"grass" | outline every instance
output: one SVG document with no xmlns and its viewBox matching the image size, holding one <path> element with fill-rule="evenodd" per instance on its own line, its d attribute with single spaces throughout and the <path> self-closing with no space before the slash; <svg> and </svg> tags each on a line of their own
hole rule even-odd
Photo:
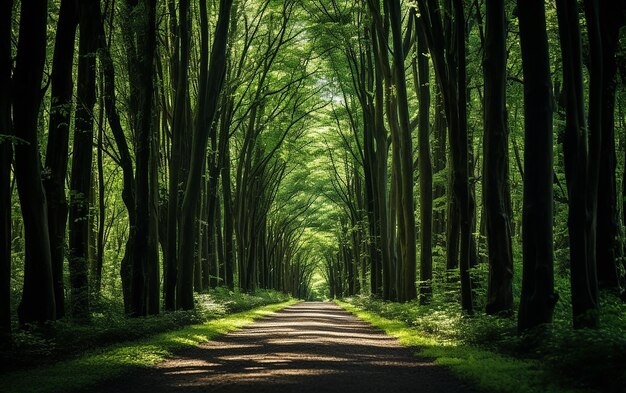
<svg viewBox="0 0 626 393">
<path fill-rule="evenodd" d="M 80 357 L 76 359 L 59 362 L 55 364 L 28 370 L 20 370 L 0 375 L 0 391 L 7 393 L 29 392 L 40 393 L 85 389 L 107 380 L 140 368 L 149 367 L 167 358 L 176 351 L 210 341 L 220 335 L 233 331 L 296 302 L 295 299 L 231 315 L 202 324 L 188 326 L 178 330 L 160 334 L 134 342 L 119 344 Z"/>
<path fill-rule="evenodd" d="M 0 350 L 0 370 L 8 371 L 45 365 L 72 358 L 80 357 L 88 352 L 115 344 L 139 340 L 157 334 L 180 329 L 189 325 L 199 324 L 235 313 L 263 306 L 287 301 L 289 296 L 277 291 L 259 290 L 252 294 L 230 291 L 224 288 L 216 288 L 200 294 L 195 294 L 195 309 L 187 311 L 164 312 L 158 315 L 141 318 L 130 318 L 125 315 L 120 299 L 114 297 L 104 298 L 93 306 L 91 320 L 87 323 L 77 323 L 68 318 L 48 323 L 44 326 L 25 330 L 21 330 L 15 326 L 10 347 Z"/>
<path fill-rule="evenodd" d="M 336 301 L 336 303 L 350 312 L 390 335 L 396 337 L 402 345 L 418 348 L 416 355 L 435 359 L 435 363 L 448 367 L 463 380 L 473 384 L 482 390 L 491 392 L 514 393 L 578 393 L 584 390 L 565 386 L 560 381 L 553 379 L 543 363 L 534 359 L 523 359 L 468 345 L 452 338 L 441 339 L 432 334 L 426 333 L 399 320 L 389 319 L 344 301 Z"/>
</svg>

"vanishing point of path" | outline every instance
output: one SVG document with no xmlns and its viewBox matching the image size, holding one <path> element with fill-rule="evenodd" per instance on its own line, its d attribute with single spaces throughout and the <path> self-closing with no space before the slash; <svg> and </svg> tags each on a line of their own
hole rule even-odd
<svg viewBox="0 0 626 393">
<path fill-rule="evenodd" d="M 414 349 L 402 347 L 396 339 L 384 334 L 331 302 L 303 302 L 284 309 L 245 328 L 218 338 L 201 346 L 184 351 L 155 367 L 106 384 L 102 392 L 134 392 L 138 393 L 183 392 L 251 392 L 258 393 L 267 392 L 322 393 L 329 392 L 352 393 L 387 392 L 452 393 L 456 392 L 471 393 L 472 389 L 458 380 L 446 368 L 432 364 L 431 360 L 413 356 Z"/>
</svg>

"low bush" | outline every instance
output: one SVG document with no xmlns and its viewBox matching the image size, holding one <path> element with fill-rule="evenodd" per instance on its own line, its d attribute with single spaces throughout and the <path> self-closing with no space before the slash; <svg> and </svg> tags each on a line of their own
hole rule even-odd
<svg viewBox="0 0 626 393">
<path fill-rule="evenodd" d="M 252 294 L 239 293 L 220 288 L 196 295 L 196 306 L 194 310 L 186 311 L 165 312 L 158 315 L 140 318 L 130 318 L 124 315 L 122 306 L 118 301 L 104 298 L 96 305 L 91 320 L 85 324 L 78 324 L 69 319 L 64 319 L 24 330 L 14 329 L 9 349 L 0 351 L 0 369 L 6 371 L 54 362 L 66 358 L 77 357 L 87 351 L 117 343 L 141 339 L 149 336 L 182 328 L 192 324 L 198 324 L 230 314 L 249 310 L 261 306 L 283 302 L 289 299 L 288 295 L 275 291 L 259 290 Z"/>
</svg>

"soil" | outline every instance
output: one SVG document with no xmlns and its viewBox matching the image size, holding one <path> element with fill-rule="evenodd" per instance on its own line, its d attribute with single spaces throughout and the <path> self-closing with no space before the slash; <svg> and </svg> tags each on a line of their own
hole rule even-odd
<svg viewBox="0 0 626 393">
<path fill-rule="evenodd" d="M 245 328 L 223 336 L 203 345 L 182 352 L 150 369 L 140 370 L 106 384 L 97 391 L 104 392 L 158 393 L 163 392 L 203 392 L 246 393 L 283 392 L 306 393 L 311 392 L 368 393 L 372 392 L 473 393 L 473 389 L 456 378 L 444 367 L 435 365 L 432 360 L 414 354 L 415 349 L 403 347 L 396 340 L 357 318 L 333 303 L 325 302 L 301 302 L 258 321 Z"/>
</svg>

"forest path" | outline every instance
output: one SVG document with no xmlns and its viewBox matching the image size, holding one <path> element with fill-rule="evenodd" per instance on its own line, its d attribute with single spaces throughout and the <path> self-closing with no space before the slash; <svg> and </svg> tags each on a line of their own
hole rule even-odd
<svg viewBox="0 0 626 393">
<path fill-rule="evenodd" d="M 284 309 L 245 328 L 218 338 L 201 346 L 184 351 L 153 368 L 126 376 L 102 387 L 102 392 L 252 392 L 256 393 L 269 392 L 319 393 L 332 392 L 350 393 L 387 392 L 399 393 L 404 392 L 436 393 L 473 392 L 471 388 L 459 381 L 445 368 L 434 364 L 432 360 L 413 356 L 414 349 L 403 347 L 396 340 L 357 318 L 332 302 L 302 302 Z"/>
</svg>

